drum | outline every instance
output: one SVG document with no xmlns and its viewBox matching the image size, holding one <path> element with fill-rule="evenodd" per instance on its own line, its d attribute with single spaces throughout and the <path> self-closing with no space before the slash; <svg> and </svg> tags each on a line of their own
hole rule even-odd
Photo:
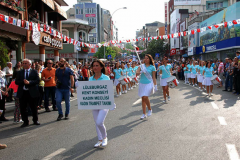
<svg viewBox="0 0 240 160">
<path fill-rule="evenodd" d="M 119 81 L 122 85 L 127 85 L 125 84 L 129 83 L 127 78 L 124 76 L 122 76 L 118 79 Z"/>
<path fill-rule="evenodd" d="M 136 82 L 137 84 L 138 80 L 137 82 L 137 78 L 134 74 L 132 77 L 131 75 L 132 82 Z"/>
<path fill-rule="evenodd" d="M 132 78 L 128 76 L 127 77 L 128 82 L 129 84 L 132 80 Z"/>
<path fill-rule="evenodd" d="M 178 86 L 179 83 L 175 76 L 170 76 L 172 77 L 167 78 L 167 83 L 170 88 L 174 88 Z"/>
<path fill-rule="evenodd" d="M 211 78 L 212 83 L 215 85 L 219 85 L 221 81 L 221 80 L 217 75 L 213 75 Z"/>
</svg>

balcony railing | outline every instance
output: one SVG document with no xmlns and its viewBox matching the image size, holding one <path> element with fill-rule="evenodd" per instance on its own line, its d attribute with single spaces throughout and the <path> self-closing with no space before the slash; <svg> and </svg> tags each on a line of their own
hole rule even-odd
<svg viewBox="0 0 240 160">
<path fill-rule="evenodd" d="M 26 11 L 24 9 L 20 7 L 20 2 L 22 1 L 15 2 L 15 0 L 0 0 L 0 5 L 1 5 L 8 8 L 21 14 L 22 14 L 23 11 Z"/>
</svg>

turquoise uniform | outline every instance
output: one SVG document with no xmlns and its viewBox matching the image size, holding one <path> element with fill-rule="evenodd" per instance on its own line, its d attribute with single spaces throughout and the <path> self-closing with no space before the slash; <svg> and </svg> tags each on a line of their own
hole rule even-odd
<svg viewBox="0 0 240 160">
<path fill-rule="evenodd" d="M 201 75 L 203 74 L 203 70 L 204 68 L 200 66 L 199 65 L 198 70 L 199 70 Z"/>
<path fill-rule="evenodd" d="M 134 68 L 131 67 L 127 68 L 128 76 L 130 76 L 130 78 L 133 74 L 133 69 Z"/>
<path fill-rule="evenodd" d="M 113 71 L 115 74 L 115 79 L 119 79 L 121 76 L 122 69 L 120 68 L 118 69 L 114 69 L 114 71 Z"/>
<path fill-rule="evenodd" d="M 110 80 L 110 78 L 106 75 L 102 73 L 101 77 L 100 78 L 96 80 L 93 75 L 91 78 L 90 76 L 89 81 L 93 81 L 104 80 Z"/>
<path fill-rule="evenodd" d="M 205 76 L 208 77 L 212 77 L 213 76 L 212 72 L 214 71 L 213 67 L 207 68 L 206 66 L 204 70 L 205 72 Z"/>
<path fill-rule="evenodd" d="M 146 77 L 144 73 L 142 73 L 140 77 L 140 83 L 144 84 L 148 84 L 152 82 L 150 81 L 149 81 L 147 77 Z M 152 72 L 155 71 L 156 71 L 156 70 L 155 66 L 151 65 L 147 67 L 145 66 L 147 70 L 147 71 L 152 77 Z"/>
<path fill-rule="evenodd" d="M 192 65 L 189 64 L 187 65 L 188 69 L 188 73 L 190 73 L 190 68 L 191 70 Z"/>
<path fill-rule="evenodd" d="M 168 66 L 163 65 L 159 67 L 159 72 L 161 69 L 162 73 L 162 79 L 169 78 L 171 75 L 170 69 L 173 67 L 169 64 L 166 65 Z"/>
<path fill-rule="evenodd" d="M 133 75 L 136 75 L 136 72 L 138 68 L 138 66 L 135 66 L 133 69 Z"/>
<path fill-rule="evenodd" d="M 197 68 L 196 64 L 194 67 L 194 65 L 191 67 L 192 71 L 193 74 L 197 74 L 196 70 Z"/>
<path fill-rule="evenodd" d="M 123 76 L 126 76 L 127 71 L 128 72 L 127 68 L 123 69 L 122 68 Z"/>
</svg>

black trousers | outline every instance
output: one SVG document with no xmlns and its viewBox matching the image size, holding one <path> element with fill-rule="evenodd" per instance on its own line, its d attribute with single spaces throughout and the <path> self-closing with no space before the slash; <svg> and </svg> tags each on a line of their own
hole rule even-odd
<svg viewBox="0 0 240 160">
<path fill-rule="evenodd" d="M 236 88 L 236 92 L 240 94 L 240 75 L 237 75 L 236 78 L 237 78 L 236 83 L 237 84 Z"/>
<path fill-rule="evenodd" d="M 12 97 L 13 93 L 13 89 L 10 89 L 8 92 L 9 97 L 8 95 L 7 100 L 8 101 L 12 101 L 14 99 Z M 12 78 L 10 78 L 10 80 L 8 84 L 8 88 L 9 87 L 12 81 Z"/>
<path fill-rule="evenodd" d="M 29 123 L 28 116 L 28 104 L 29 106 L 30 107 L 32 112 L 33 122 L 37 122 L 38 120 L 38 115 L 37 106 L 38 98 L 32 98 L 29 92 L 30 91 L 23 91 L 23 95 L 22 96 L 19 100 L 20 104 L 20 109 L 22 117 L 22 121 L 23 119 L 24 123 L 28 124 Z"/>
<path fill-rule="evenodd" d="M 2 95 L 2 99 L 0 99 L 0 110 L 3 110 L 3 112 L 1 116 L 0 117 L 0 122 L 2 118 L 3 120 L 5 117 L 5 109 L 6 111 L 5 106 L 5 102 L 6 96 Z"/>
<path fill-rule="evenodd" d="M 44 94 L 44 87 L 43 86 L 39 86 L 39 90 L 40 96 L 39 95 L 37 106 L 39 106 L 39 108 L 42 104 L 42 102 Z"/>
</svg>

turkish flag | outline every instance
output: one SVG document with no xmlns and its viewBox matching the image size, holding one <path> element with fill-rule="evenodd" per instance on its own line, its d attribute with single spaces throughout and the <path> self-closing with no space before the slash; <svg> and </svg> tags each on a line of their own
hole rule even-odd
<svg viewBox="0 0 240 160">
<path fill-rule="evenodd" d="M 194 30 L 191 30 L 191 34 L 194 34 Z"/>
<path fill-rule="evenodd" d="M 181 35 L 180 31 L 178 34 L 179 38 Z"/>
<path fill-rule="evenodd" d="M 32 22 L 29 22 L 29 30 L 33 31 L 32 30 Z"/>
<path fill-rule="evenodd" d="M 216 25 L 213 26 L 216 28 L 220 27 L 216 24 Z"/>
<path fill-rule="evenodd" d="M 198 34 L 200 32 L 202 31 L 199 29 L 197 29 Z"/>
<path fill-rule="evenodd" d="M 235 26 L 237 23 L 237 22 L 238 21 L 234 20 L 232 21 Z"/>
<path fill-rule="evenodd" d="M 121 44 L 121 39 L 120 42 Z"/>
<path fill-rule="evenodd" d="M 226 22 L 224 22 L 224 27 L 227 27 L 228 25 L 228 23 Z"/>
<path fill-rule="evenodd" d="M 47 31 L 46 24 L 44 24 L 44 32 L 46 32 Z"/>
<path fill-rule="evenodd" d="M 145 41 L 145 38 L 143 38 L 143 41 Z"/>
<path fill-rule="evenodd" d="M 209 29 L 212 30 L 212 26 L 208 26 Z"/>
<path fill-rule="evenodd" d="M 136 50 L 139 51 L 139 49 L 140 48 L 136 47 Z"/>
<path fill-rule="evenodd" d="M 155 37 L 152 37 L 152 41 L 154 38 Z"/>
<path fill-rule="evenodd" d="M 7 21 L 11 24 L 13 24 L 13 18 L 11 17 L 9 17 L 9 21 Z"/>
<path fill-rule="evenodd" d="M 161 39 L 163 39 L 163 36 L 160 36 Z"/>
<path fill-rule="evenodd" d="M 38 22 L 38 30 L 39 32 L 41 27 L 39 23 Z"/>
<path fill-rule="evenodd" d="M 135 40 L 138 42 L 138 39 Z"/>
<path fill-rule="evenodd" d="M 174 38 L 174 34 L 171 34 L 171 37 Z"/>
<path fill-rule="evenodd" d="M 157 41 L 159 38 L 159 36 L 157 36 Z"/>
<path fill-rule="evenodd" d="M 25 28 L 25 21 L 23 19 L 21 22 L 21 27 Z"/>
<path fill-rule="evenodd" d="M 51 35 L 52 31 L 51 26 L 49 29 Z"/>
<path fill-rule="evenodd" d="M 69 38 L 69 43 L 71 43 L 71 38 Z"/>
<path fill-rule="evenodd" d="M 148 42 L 150 39 L 150 37 L 148 37 Z"/>
<path fill-rule="evenodd" d="M 170 35 L 168 33 L 167 37 L 168 35 L 168 39 L 170 39 Z"/>
<path fill-rule="evenodd" d="M 69 39 L 66 35 L 66 41 L 67 43 Z"/>
<path fill-rule="evenodd" d="M 0 21 L 3 21 L 4 23 L 5 19 L 5 18 L 3 14 L 0 14 Z"/>
<path fill-rule="evenodd" d="M 185 37 L 187 33 L 186 32 L 185 30 L 183 33 Z"/>
</svg>

